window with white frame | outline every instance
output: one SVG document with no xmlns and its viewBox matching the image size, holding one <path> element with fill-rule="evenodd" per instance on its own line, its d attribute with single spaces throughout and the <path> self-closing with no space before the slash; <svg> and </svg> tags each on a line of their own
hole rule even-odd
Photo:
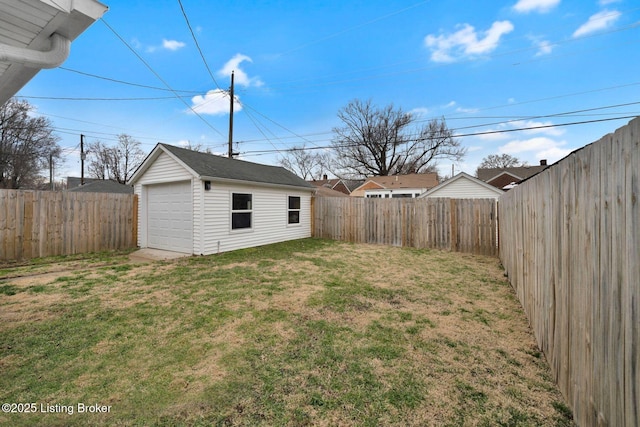
<svg viewBox="0 0 640 427">
<path fill-rule="evenodd" d="M 300 214 L 301 198 L 298 196 L 288 196 L 288 224 L 300 224 Z"/>
<path fill-rule="evenodd" d="M 232 208 L 231 217 L 232 229 L 248 229 L 252 227 L 252 194 L 246 193 L 232 193 Z"/>
</svg>

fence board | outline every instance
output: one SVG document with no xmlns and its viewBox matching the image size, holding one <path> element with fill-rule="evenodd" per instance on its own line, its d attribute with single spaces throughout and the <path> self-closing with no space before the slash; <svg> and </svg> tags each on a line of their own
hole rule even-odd
<svg viewBox="0 0 640 427">
<path fill-rule="evenodd" d="M 132 195 L 93 193 L 80 193 L 10 190 L 0 190 L 0 260 L 11 260 L 129 248 L 135 247 L 137 240 L 137 197 Z"/>
<path fill-rule="evenodd" d="M 640 226 L 640 117 L 627 125 L 576 152 L 502 196 L 499 203 L 500 227 L 500 257 L 516 293 L 528 317 L 539 345 L 546 355 L 557 383 L 567 402 L 571 407 L 578 425 L 636 426 L 640 424 Z"/>
<path fill-rule="evenodd" d="M 432 248 L 496 256 L 498 253 L 496 236 L 497 230 L 497 209 L 495 200 L 491 199 L 375 199 L 314 197 L 312 214 L 313 236 L 357 243 L 367 243 L 424 248 Z"/>
</svg>

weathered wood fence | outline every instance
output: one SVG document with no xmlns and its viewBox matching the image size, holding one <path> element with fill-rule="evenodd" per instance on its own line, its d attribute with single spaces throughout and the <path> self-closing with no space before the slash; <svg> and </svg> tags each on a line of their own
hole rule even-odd
<svg viewBox="0 0 640 427">
<path fill-rule="evenodd" d="M 135 195 L 121 194 L 59 192 L 11 190 L 0 190 L 0 260 L 13 260 L 39 257 L 111 250 L 135 247 L 137 236 L 137 200 Z"/>
<path fill-rule="evenodd" d="M 432 248 L 486 255 L 498 255 L 497 228 L 497 211 L 496 200 L 489 199 L 374 199 L 339 197 L 316 197 L 312 203 L 312 231 L 314 236 L 357 243 L 369 243 L 422 248 Z"/>
<path fill-rule="evenodd" d="M 500 257 L 528 317 L 540 347 L 545 354 L 561 391 L 574 412 L 574 417 L 579 426 L 622 426 L 635 427 L 640 425 L 640 118 L 576 152 L 501 197 L 499 206 L 500 222 Z"/>
</svg>

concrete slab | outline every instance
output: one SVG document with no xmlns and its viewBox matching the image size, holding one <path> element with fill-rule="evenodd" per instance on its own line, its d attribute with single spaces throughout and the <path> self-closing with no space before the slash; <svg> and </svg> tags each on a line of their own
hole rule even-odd
<svg viewBox="0 0 640 427">
<path fill-rule="evenodd" d="M 130 254 L 129 257 L 131 261 L 136 262 L 146 262 L 163 261 L 177 259 L 191 256 L 190 254 L 156 249 L 147 248 L 143 248 Z"/>
</svg>

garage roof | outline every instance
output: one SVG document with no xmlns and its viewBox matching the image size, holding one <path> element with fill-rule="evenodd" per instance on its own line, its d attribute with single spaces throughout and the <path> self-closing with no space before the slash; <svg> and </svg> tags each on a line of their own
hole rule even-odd
<svg viewBox="0 0 640 427">
<path fill-rule="evenodd" d="M 243 181 L 264 184 L 290 186 L 314 189 L 312 185 L 283 167 L 266 165 L 218 156 L 212 154 L 199 152 L 166 144 L 159 143 L 152 151 L 132 177 L 130 183 L 134 183 L 163 151 L 191 170 L 193 174 L 203 180 L 220 180 Z"/>
</svg>

